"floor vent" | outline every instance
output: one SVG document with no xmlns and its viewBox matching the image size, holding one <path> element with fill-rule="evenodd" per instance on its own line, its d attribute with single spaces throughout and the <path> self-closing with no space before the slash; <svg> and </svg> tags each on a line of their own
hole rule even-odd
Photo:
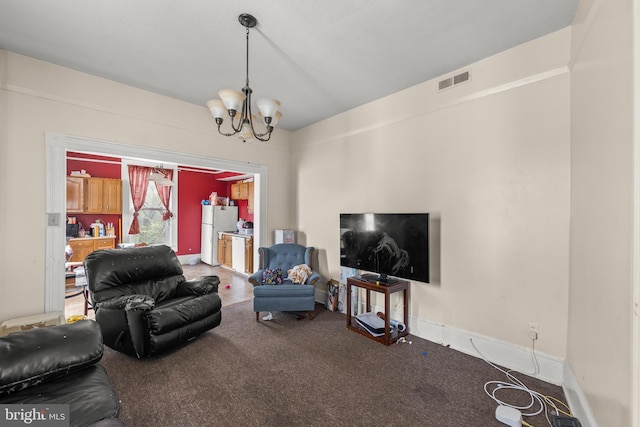
<svg viewBox="0 0 640 427">
<path fill-rule="evenodd" d="M 452 77 L 450 77 L 439 82 L 439 90 L 447 89 L 447 88 L 469 81 L 470 77 L 469 70 L 459 74 Z"/>
</svg>

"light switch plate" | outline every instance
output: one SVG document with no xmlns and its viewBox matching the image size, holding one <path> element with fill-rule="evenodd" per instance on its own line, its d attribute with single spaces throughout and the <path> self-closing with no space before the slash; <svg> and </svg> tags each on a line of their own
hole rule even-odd
<svg viewBox="0 0 640 427">
<path fill-rule="evenodd" d="M 60 224 L 60 214 L 58 213 L 47 213 L 47 225 L 50 226 L 59 226 Z"/>
</svg>

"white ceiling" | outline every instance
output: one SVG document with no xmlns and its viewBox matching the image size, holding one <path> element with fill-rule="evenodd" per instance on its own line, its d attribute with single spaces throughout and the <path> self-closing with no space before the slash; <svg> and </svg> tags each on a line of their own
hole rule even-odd
<svg viewBox="0 0 640 427">
<path fill-rule="evenodd" d="M 250 77 L 254 98 L 273 97 L 282 101 L 280 128 L 294 130 L 368 102 L 447 73 L 486 57 L 570 25 L 579 0 L 193 0 L 0 0 L 0 48 L 33 57 L 203 106 L 223 88 L 242 89 L 245 78 L 245 30 L 236 19 L 240 13 L 250 13 L 258 19 L 258 26 L 250 31 Z"/>
</svg>

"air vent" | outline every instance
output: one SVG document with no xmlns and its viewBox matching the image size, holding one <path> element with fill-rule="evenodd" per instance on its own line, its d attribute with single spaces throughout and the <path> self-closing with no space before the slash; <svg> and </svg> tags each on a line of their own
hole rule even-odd
<svg viewBox="0 0 640 427">
<path fill-rule="evenodd" d="M 448 78 L 439 82 L 439 90 L 442 90 L 452 86 L 453 84 L 453 78 Z"/>
<path fill-rule="evenodd" d="M 454 85 L 456 85 L 469 80 L 469 73 L 468 71 L 457 75 L 453 77 Z"/>
<path fill-rule="evenodd" d="M 467 71 L 451 77 L 450 77 L 439 82 L 439 90 L 441 90 L 469 81 L 470 77 L 469 71 Z"/>
</svg>

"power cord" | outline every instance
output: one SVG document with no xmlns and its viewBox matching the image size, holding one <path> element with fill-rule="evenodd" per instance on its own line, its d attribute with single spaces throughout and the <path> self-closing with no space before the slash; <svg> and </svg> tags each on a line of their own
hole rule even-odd
<svg viewBox="0 0 640 427">
<path fill-rule="evenodd" d="M 568 409 L 568 406 L 557 399 L 550 396 L 546 396 L 529 388 L 521 381 L 512 374 L 513 370 L 506 371 L 489 361 L 476 346 L 471 337 L 470 342 L 476 351 L 484 361 L 505 375 L 509 381 L 490 381 L 484 384 L 485 393 L 498 404 L 522 411 L 530 411 L 521 415 L 532 417 L 544 412 L 545 417 L 549 426 L 553 427 L 549 417 L 550 407 L 555 411 L 555 415 L 565 412 L 558 409 L 554 401 L 559 402 Z M 528 405 L 520 406 L 508 403 L 500 399 L 497 395 L 500 390 L 515 390 L 527 393 L 530 397 L 530 401 Z M 535 353 L 531 353 L 534 361 L 534 369 L 538 374 L 539 370 L 539 366 L 535 357 Z M 522 424 L 528 427 L 533 427 L 523 419 Z"/>
</svg>

